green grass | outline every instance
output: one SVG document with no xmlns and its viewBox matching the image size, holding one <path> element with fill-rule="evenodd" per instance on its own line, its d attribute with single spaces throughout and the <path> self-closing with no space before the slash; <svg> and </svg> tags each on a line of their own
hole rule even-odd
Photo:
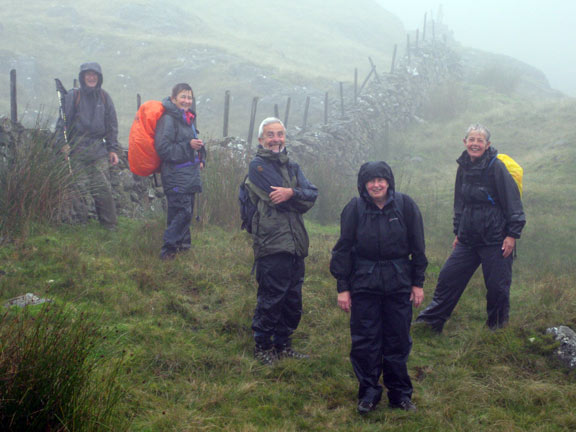
<svg viewBox="0 0 576 432">
<path fill-rule="evenodd" d="M 356 382 L 348 360 L 349 342 L 348 317 L 336 307 L 334 282 L 327 270 L 330 249 L 338 236 L 337 226 L 323 226 L 308 222 L 312 241 L 304 292 L 304 316 L 294 339 L 296 348 L 314 354 L 308 362 L 283 361 L 272 367 L 261 366 L 252 359 L 251 317 L 256 297 L 256 284 L 250 273 L 252 258 L 249 238 L 245 233 L 211 226 L 193 227 L 193 250 L 169 263 L 157 260 L 164 221 L 135 222 L 121 219 L 118 233 L 103 231 L 94 223 L 84 227 L 65 227 L 2 249 L 0 256 L 1 268 L 0 287 L 5 299 L 22 293 L 22 286 L 40 296 L 53 298 L 101 319 L 101 325 L 116 332 L 116 343 L 127 352 L 125 372 L 117 378 L 127 393 L 120 405 L 121 416 L 131 419 L 130 431 L 192 430 L 267 430 L 290 431 L 352 430 L 357 431 L 386 430 L 568 430 L 576 425 L 569 413 L 576 400 L 575 376 L 558 367 L 550 355 L 556 345 L 542 334 L 547 325 L 576 325 L 574 275 L 558 276 L 542 272 L 523 259 L 516 263 L 511 324 L 507 329 L 492 333 L 484 328 L 484 287 L 478 275 L 474 278 L 441 337 L 419 328 L 413 331 L 414 347 L 409 364 L 419 411 L 415 416 L 383 408 L 364 418 L 355 413 Z M 432 255 L 426 292 L 429 297 L 442 260 Z"/>
<path fill-rule="evenodd" d="M 402 133 L 394 132 L 389 160 L 397 178 L 398 189 L 413 196 L 423 210 L 429 261 L 425 290 L 428 303 L 441 267 L 450 251 L 452 191 L 457 157 L 463 149 L 462 137 L 467 124 L 481 121 L 493 131 L 492 145 L 515 158 L 524 168 L 524 199 L 528 223 L 519 244 L 519 259 L 515 262 L 510 326 L 494 333 L 485 328 L 485 289 L 480 274 L 475 275 L 440 337 L 418 327 L 413 330 L 414 347 L 409 364 L 419 411 L 412 415 L 382 407 L 364 418 L 355 413 L 356 380 L 347 357 L 350 344 L 348 317 L 336 307 L 335 282 L 327 270 L 331 249 L 338 237 L 337 219 L 345 193 L 353 193 L 353 184 L 344 191 L 326 186 L 321 224 L 307 220 L 311 241 L 304 291 L 304 314 L 294 342 L 296 349 L 314 354 L 308 362 L 283 361 L 272 367 L 263 367 L 252 359 L 251 317 L 256 303 L 256 283 L 250 272 L 253 261 L 249 235 L 239 231 L 235 194 L 242 167 L 225 157 L 213 160 L 205 173 L 205 193 L 202 197 L 201 222 L 193 224 L 192 251 L 168 263 L 157 260 L 165 220 L 132 221 L 121 218 L 118 232 L 104 231 L 95 222 L 85 226 L 37 227 L 28 236 L 0 248 L 0 292 L 3 301 L 29 291 L 99 319 L 99 326 L 111 331 L 113 342 L 126 352 L 125 370 L 116 378 L 126 393 L 117 408 L 119 417 L 130 421 L 130 431 L 377 431 L 388 430 L 411 431 L 567 431 L 576 428 L 573 407 L 576 403 L 576 372 L 563 369 L 551 356 L 557 344 L 543 333 L 547 327 L 564 324 L 576 328 L 576 291 L 574 229 L 575 179 L 573 175 L 576 136 L 569 126 L 576 120 L 576 101 L 537 104 L 494 95 L 470 86 L 461 90 L 486 104 L 484 112 L 471 103 L 459 117 L 436 123 L 424 123 Z"/>
</svg>

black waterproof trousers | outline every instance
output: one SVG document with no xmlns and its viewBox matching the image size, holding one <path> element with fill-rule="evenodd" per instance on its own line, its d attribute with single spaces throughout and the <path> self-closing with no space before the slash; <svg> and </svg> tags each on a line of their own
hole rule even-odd
<svg viewBox="0 0 576 432">
<path fill-rule="evenodd" d="M 512 254 L 505 259 L 502 255 L 501 246 L 470 247 L 459 243 L 454 249 L 451 255 L 444 265 L 439 275 L 438 283 L 432 301 L 418 316 L 417 322 L 424 322 L 440 332 L 457 304 L 469 281 L 481 263 L 485 283 L 487 290 L 487 325 L 492 329 L 497 329 L 507 324 L 509 318 L 510 296 L 510 289 L 512 278 L 512 270 L 513 258 Z"/>
<path fill-rule="evenodd" d="M 161 252 L 161 256 L 172 254 L 185 250 L 190 249 L 191 245 L 191 241 L 190 226 L 193 212 L 195 196 L 194 194 L 176 193 L 166 193 L 167 205 L 167 227 L 164 234 L 163 241 L 163 246 Z"/>
<path fill-rule="evenodd" d="M 412 315 L 412 305 L 409 292 L 387 295 L 381 295 L 366 293 L 352 293 L 351 319 L 350 324 L 352 345 L 350 357 L 353 368 L 359 382 L 358 399 L 367 401 L 375 404 L 380 401 L 383 389 L 379 382 L 381 374 L 388 393 L 389 403 L 397 404 L 402 400 L 411 398 L 413 390 L 412 384 L 407 371 L 407 361 L 412 345 L 410 334 L 410 327 Z"/>
<path fill-rule="evenodd" d="M 262 257 L 257 260 L 256 267 L 256 276 L 258 283 L 257 304 L 252 323 L 256 345 L 268 350 L 273 345 L 277 347 L 290 346 L 290 337 L 298 326 L 302 313 L 302 287 L 304 279 L 305 269 L 304 259 L 288 253 L 280 253 Z"/>
</svg>

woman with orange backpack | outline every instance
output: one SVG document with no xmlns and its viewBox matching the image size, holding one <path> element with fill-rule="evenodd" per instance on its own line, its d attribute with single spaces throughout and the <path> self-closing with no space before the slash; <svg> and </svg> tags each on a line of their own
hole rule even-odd
<svg viewBox="0 0 576 432">
<path fill-rule="evenodd" d="M 191 246 L 190 226 L 194 205 L 195 194 L 202 192 L 202 184 L 200 174 L 200 170 L 204 168 L 206 151 L 202 140 L 198 139 L 198 135 L 194 122 L 196 115 L 192 110 L 193 98 L 192 88 L 187 83 L 180 83 L 173 87 L 171 96 L 164 99 L 162 103 L 165 110 L 156 126 L 154 144 L 157 153 L 161 161 L 161 176 L 163 188 L 167 198 L 167 227 L 164 234 L 162 251 L 160 255 L 161 259 L 171 259 L 179 252 L 189 250 Z"/>
</svg>

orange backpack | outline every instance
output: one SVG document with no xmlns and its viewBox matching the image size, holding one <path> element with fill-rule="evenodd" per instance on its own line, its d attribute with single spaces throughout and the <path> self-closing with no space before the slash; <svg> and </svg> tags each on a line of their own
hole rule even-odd
<svg viewBox="0 0 576 432">
<path fill-rule="evenodd" d="M 155 150 L 154 143 L 155 130 L 157 122 L 165 111 L 161 101 L 147 101 L 141 105 L 137 112 L 129 134 L 128 160 L 130 170 L 135 174 L 141 176 L 147 176 L 160 171 L 161 161 Z"/>
</svg>

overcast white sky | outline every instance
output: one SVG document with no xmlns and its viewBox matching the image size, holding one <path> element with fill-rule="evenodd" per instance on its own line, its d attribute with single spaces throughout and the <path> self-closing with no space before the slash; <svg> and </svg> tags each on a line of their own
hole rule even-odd
<svg viewBox="0 0 576 432">
<path fill-rule="evenodd" d="M 408 30 L 422 28 L 425 13 L 436 15 L 441 4 L 443 12 L 443 23 L 449 26 L 454 32 L 455 39 L 465 46 L 511 56 L 538 68 L 545 73 L 552 87 L 572 96 L 576 96 L 576 0 L 403 0 L 376 0 L 388 10 L 398 16 Z"/>
</svg>

